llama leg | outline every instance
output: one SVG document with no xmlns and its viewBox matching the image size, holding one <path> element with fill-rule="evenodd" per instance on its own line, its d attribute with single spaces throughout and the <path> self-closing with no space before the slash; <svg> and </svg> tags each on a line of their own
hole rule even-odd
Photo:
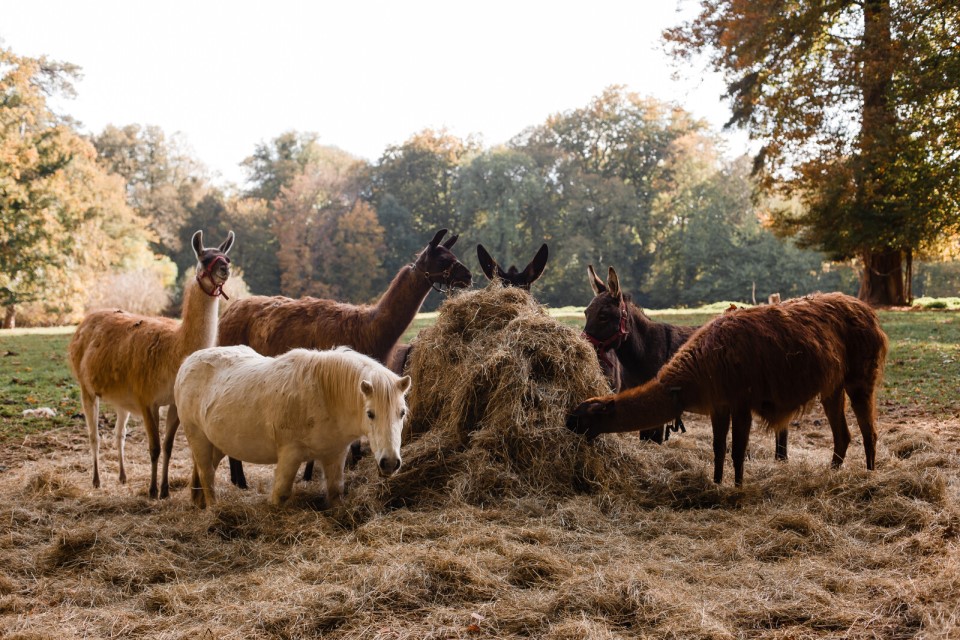
<svg viewBox="0 0 960 640">
<path fill-rule="evenodd" d="M 735 474 L 735 486 L 741 487 L 743 483 L 744 462 L 749 440 L 752 418 L 751 413 L 749 408 L 740 408 L 732 413 L 732 445 L 731 450 Z"/>
<path fill-rule="evenodd" d="M 183 422 L 183 429 L 191 451 L 194 463 L 191 492 L 191 498 L 195 505 L 200 508 L 211 506 L 215 501 L 215 491 L 214 487 L 215 467 L 213 463 L 215 450 L 213 445 L 202 430 L 189 422 Z"/>
<path fill-rule="evenodd" d="M 158 496 L 158 488 L 157 477 L 158 465 L 161 449 L 159 433 L 159 407 L 150 405 L 141 407 L 144 423 L 147 433 L 150 450 L 151 464 L 151 480 L 149 490 L 149 497 L 155 500 Z"/>
<path fill-rule="evenodd" d="M 241 489 L 247 489 L 248 487 L 243 469 L 242 461 L 230 457 L 229 460 L 230 475 L 231 483 Z"/>
<path fill-rule="evenodd" d="M 851 438 L 845 415 L 845 396 L 841 387 L 831 393 L 822 395 L 821 402 L 833 434 L 834 446 L 834 452 L 831 465 L 834 469 L 842 466 Z"/>
<path fill-rule="evenodd" d="M 163 446 L 163 463 L 159 498 L 164 499 L 169 498 L 169 483 L 168 479 L 169 467 L 174 441 L 180 422 L 176 406 L 173 404 L 169 404 L 166 419 L 166 428 Z"/>
<path fill-rule="evenodd" d="M 787 450 L 788 432 L 786 428 L 777 432 L 775 438 L 775 459 L 779 461 L 786 461 L 788 457 L 787 454 Z"/>
<path fill-rule="evenodd" d="M 297 458 L 285 457 L 282 452 L 278 458 L 278 462 L 275 469 L 273 487 L 271 497 L 271 502 L 276 505 L 283 505 L 290 499 L 293 489 L 293 484 L 300 466 L 300 462 Z"/>
<path fill-rule="evenodd" d="M 874 470 L 875 464 L 876 443 L 878 438 L 876 427 L 876 417 L 874 392 L 861 389 L 852 389 L 848 391 L 853 409 L 862 435 L 867 469 Z"/>
<path fill-rule="evenodd" d="M 206 507 L 206 503 L 199 473 L 197 460 L 194 458 L 191 489 L 191 498 L 194 504 L 199 508 L 203 509 Z"/>
<path fill-rule="evenodd" d="M 311 481 L 313 476 L 314 468 L 314 461 L 310 460 L 304 465 L 304 469 L 302 477 L 303 481 Z"/>
<path fill-rule="evenodd" d="M 711 419 L 713 430 L 714 468 L 714 482 L 719 485 L 722 481 L 723 469 L 726 450 L 726 442 L 729 429 L 730 419 L 729 411 L 718 410 L 711 414 Z"/>
<path fill-rule="evenodd" d="M 100 487 L 100 482 L 98 468 L 98 458 L 99 442 L 98 429 L 99 407 L 99 398 L 81 386 L 81 401 L 83 406 L 85 419 L 87 425 L 91 450 L 93 461 L 93 485 L 96 489 Z"/>
<path fill-rule="evenodd" d="M 126 426 L 131 412 L 121 409 L 117 409 L 117 421 L 115 427 L 115 436 L 116 446 L 119 464 L 119 482 L 124 485 L 127 479 L 125 469 L 125 446 Z"/>
</svg>

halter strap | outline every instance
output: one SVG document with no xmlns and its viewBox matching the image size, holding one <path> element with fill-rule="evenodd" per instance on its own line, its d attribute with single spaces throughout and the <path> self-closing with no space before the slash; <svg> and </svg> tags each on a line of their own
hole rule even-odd
<svg viewBox="0 0 960 640">
<path fill-rule="evenodd" d="M 221 296 L 226 300 L 230 299 L 223 289 L 223 283 L 217 283 L 212 274 L 213 269 L 220 261 L 229 265 L 229 260 L 223 255 L 218 255 L 211 261 L 209 265 L 205 266 L 201 272 L 197 274 L 196 279 L 202 291 L 212 297 L 217 297 Z M 209 293 L 203 286 L 203 278 L 209 278 L 214 287 Z"/>
<path fill-rule="evenodd" d="M 443 285 L 449 287 L 452 276 L 452 270 L 456 263 L 451 263 L 444 271 L 430 272 L 424 269 L 415 263 L 411 263 L 412 269 L 421 273 L 427 281 L 431 288 L 438 293 L 443 293 Z M 432 280 L 436 276 L 440 276 L 439 282 Z"/>
<path fill-rule="evenodd" d="M 607 352 L 620 347 L 629 334 L 627 327 L 627 310 L 624 298 L 621 296 L 619 305 L 620 315 L 619 330 L 604 341 L 586 332 L 586 330 L 582 331 L 581 336 L 593 345 L 597 353 L 598 358 L 604 363 L 612 367 L 613 363 L 608 357 Z"/>
</svg>

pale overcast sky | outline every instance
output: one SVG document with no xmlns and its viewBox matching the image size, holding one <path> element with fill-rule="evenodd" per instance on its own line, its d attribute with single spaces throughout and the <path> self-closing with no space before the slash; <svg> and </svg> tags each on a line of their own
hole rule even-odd
<svg viewBox="0 0 960 640">
<path fill-rule="evenodd" d="M 399 144 L 423 128 L 445 128 L 460 137 L 478 133 L 486 146 L 496 145 L 554 113 L 583 106 L 613 83 L 681 106 L 719 129 L 729 115 L 720 78 L 698 67 L 682 68 L 680 80 L 671 79 L 676 69 L 662 49 L 661 30 L 681 21 L 676 0 L 503 1 L 465 2 L 347 0 L 340 2 L 277 0 L 184 1 L 0 0 L 0 42 L 20 55 L 48 57 L 77 64 L 84 70 L 76 99 L 64 103 L 61 110 L 80 120 L 88 132 L 99 132 L 106 124 L 158 124 L 167 134 L 182 133 L 197 158 L 225 180 L 241 183 L 245 175 L 238 165 L 256 146 L 290 129 L 317 132 L 321 141 L 375 162 L 388 145 Z M 744 134 L 729 136 L 730 155 L 746 150 Z M 687 0 L 679 6 L 688 16 L 698 3 Z"/>
</svg>

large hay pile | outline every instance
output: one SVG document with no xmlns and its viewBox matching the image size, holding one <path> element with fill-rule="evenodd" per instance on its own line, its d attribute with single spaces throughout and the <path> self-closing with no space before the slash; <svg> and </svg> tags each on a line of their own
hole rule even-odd
<svg viewBox="0 0 960 640">
<path fill-rule="evenodd" d="M 403 452 L 404 466 L 399 475 L 385 483 L 369 482 L 350 500 L 376 509 L 374 502 L 389 506 L 460 501 L 474 505 L 534 493 L 564 495 L 608 485 L 630 469 L 629 454 L 613 439 L 589 445 L 565 428 L 566 413 L 587 397 L 610 393 L 592 348 L 572 329 L 553 319 L 527 292 L 493 283 L 486 288 L 457 295 L 443 303 L 436 324 L 422 331 L 414 343 L 409 366 L 414 382 L 410 397 L 411 424 Z"/>
</svg>

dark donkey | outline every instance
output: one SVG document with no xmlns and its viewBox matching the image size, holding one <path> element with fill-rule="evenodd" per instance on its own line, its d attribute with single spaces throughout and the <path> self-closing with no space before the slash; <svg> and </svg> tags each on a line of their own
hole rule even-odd
<svg viewBox="0 0 960 640">
<path fill-rule="evenodd" d="M 585 310 L 586 321 L 583 334 L 595 347 L 601 367 L 610 382 L 615 393 L 637 387 L 651 380 L 698 328 L 657 322 L 651 319 L 622 292 L 615 269 L 610 267 L 606 286 L 589 264 L 588 277 L 595 296 Z M 640 431 L 640 438 L 661 442 L 669 436 L 669 427 L 662 426 L 655 429 Z M 776 433 L 776 459 L 785 460 L 787 456 L 787 431 Z M 683 424 L 677 420 L 672 428 L 676 430 Z"/>
<path fill-rule="evenodd" d="M 345 346 L 386 363 L 399 339 L 413 320 L 430 291 L 442 287 L 468 287 L 472 281 L 471 273 L 450 250 L 459 237 L 454 234 L 441 244 L 447 229 L 440 229 L 412 263 L 402 267 L 375 305 L 357 305 L 309 297 L 294 299 L 278 296 L 270 297 L 254 296 L 235 302 L 224 314 L 219 323 L 219 345 L 247 344 L 262 355 L 277 356 L 293 348 L 328 349 L 338 346 Z M 240 487 L 246 486 L 241 462 L 230 459 L 231 480 Z M 305 467 L 304 479 L 312 479 L 312 462 Z"/>
</svg>

